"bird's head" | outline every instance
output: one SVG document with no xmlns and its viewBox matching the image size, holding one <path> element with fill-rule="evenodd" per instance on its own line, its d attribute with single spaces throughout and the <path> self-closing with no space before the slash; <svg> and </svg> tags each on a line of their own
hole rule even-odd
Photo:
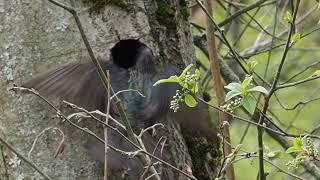
<svg viewBox="0 0 320 180">
<path fill-rule="evenodd" d="M 143 43 L 138 40 L 134 39 L 124 39 L 126 40 L 121 40 L 112 47 L 111 52 L 111 58 L 113 62 L 113 63 L 122 68 L 127 69 L 133 69 L 139 73 L 154 73 L 156 69 L 155 66 L 155 59 L 151 49 Z"/>
</svg>

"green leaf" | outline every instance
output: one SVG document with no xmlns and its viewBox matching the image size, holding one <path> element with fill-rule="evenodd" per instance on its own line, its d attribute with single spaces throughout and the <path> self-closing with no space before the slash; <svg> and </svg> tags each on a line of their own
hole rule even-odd
<svg viewBox="0 0 320 180">
<path fill-rule="evenodd" d="M 243 82 L 242 82 L 241 86 L 242 90 L 242 94 L 245 95 L 247 94 L 247 89 L 250 85 L 253 79 L 252 80 L 252 76 L 247 76 Z"/>
<path fill-rule="evenodd" d="M 298 147 L 296 148 L 302 149 L 303 143 L 303 138 L 299 138 L 301 137 L 297 138 L 294 138 L 293 141 L 293 146 Z"/>
<path fill-rule="evenodd" d="M 285 21 L 289 23 L 292 23 L 293 22 L 293 18 L 291 13 L 288 11 L 287 10 L 286 15 L 284 18 Z"/>
<path fill-rule="evenodd" d="M 305 154 L 302 152 L 298 153 L 298 155 L 294 158 L 297 159 L 302 159 L 306 158 Z"/>
<path fill-rule="evenodd" d="M 196 69 L 194 73 L 196 75 L 197 79 L 199 79 L 201 74 L 200 75 L 200 70 L 198 69 Z"/>
<path fill-rule="evenodd" d="M 248 90 L 248 92 L 255 92 L 253 91 L 257 92 L 260 92 L 266 94 L 268 94 L 268 92 L 264 87 L 260 86 L 256 86 Z"/>
<path fill-rule="evenodd" d="M 300 152 L 302 150 L 300 148 L 293 146 L 289 147 L 286 151 L 287 155 L 288 154 L 296 152 Z"/>
<path fill-rule="evenodd" d="M 241 92 L 241 84 L 240 83 L 236 83 L 232 82 L 234 83 L 230 83 L 226 86 L 224 86 L 225 88 L 230 90 L 233 91 L 237 92 Z"/>
<path fill-rule="evenodd" d="M 166 83 L 179 83 L 180 81 L 180 79 L 175 75 L 176 76 L 172 76 L 167 79 L 161 79 L 154 83 L 153 86 L 155 86 L 159 84 Z"/>
<path fill-rule="evenodd" d="M 193 89 L 194 94 L 195 93 L 198 93 L 199 90 L 198 83 L 196 83 Z"/>
<path fill-rule="evenodd" d="M 255 98 L 251 95 L 250 94 L 248 95 L 243 97 L 242 100 L 242 106 L 251 114 L 253 114 L 255 110 L 256 104 L 257 103 Z"/>
<path fill-rule="evenodd" d="M 187 66 L 183 71 L 179 77 L 180 80 L 184 79 L 188 71 L 189 73 L 190 70 L 193 66 L 193 64 L 191 64 Z"/>
<path fill-rule="evenodd" d="M 189 94 L 185 94 L 184 96 L 184 100 L 185 104 L 189 107 L 194 107 L 198 104 L 194 97 L 193 96 Z"/>
<path fill-rule="evenodd" d="M 320 70 L 316 70 L 312 75 L 313 76 L 320 76 Z"/>
<path fill-rule="evenodd" d="M 225 101 L 228 101 L 234 97 L 239 96 L 237 95 L 241 95 L 241 92 L 231 91 L 230 91 L 226 94 L 226 98 Z"/>
<path fill-rule="evenodd" d="M 266 156 L 271 160 L 273 160 L 281 157 L 282 156 L 282 152 L 280 151 L 271 151 L 273 152 L 269 152 Z"/>
<path fill-rule="evenodd" d="M 250 72 L 253 72 L 254 69 L 258 63 L 257 61 L 249 61 L 247 64 L 248 67 Z"/>
<path fill-rule="evenodd" d="M 303 151 L 302 150 L 303 144 L 303 138 L 299 137 L 300 138 L 295 138 L 292 140 L 293 144 L 293 145 L 286 150 L 286 153 L 299 152 Z"/>
<path fill-rule="evenodd" d="M 294 34 L 292 38 L 292 42 L 294 43 L 300 40 L 301 38 L 301 34 L 299 33 L 295 33 L 297 34 Z"/>
</svg>

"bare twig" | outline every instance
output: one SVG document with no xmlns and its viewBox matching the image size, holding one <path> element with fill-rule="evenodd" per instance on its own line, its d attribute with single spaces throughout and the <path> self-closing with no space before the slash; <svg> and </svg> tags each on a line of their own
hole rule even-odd
<svg viewBox="0 0 320 180">
<path fill-rule="evenodd" d="M 143 134 L 150 130 L 152 130 L 152 135 L 154 135 L 156 131 L 156 129 L 159 125 L 159 128 L 164 128 L 164 125 L 161 123 L 157 123 L 153 125 L 144 129 L 142 129 L 137 137 L 138 138 L 142 138 Z"/>
<path fill-rule="evenodd" d="M 88 118 L 90 117 L 96 121 L 103 125 L 107 125 L 106 123 L 102 121 L 98 118 L 93 115 L 95 114 L 101 116 L 105 118 L 107 117 L 107 115 L 98 110 L 92 111 L 90 111 L 90 112 L 83 108 L 76 106 L 76 105 L 69 102 L 63 100 L 62 102 L 66 104 L 72 108 L 73 108 L 78 110 L 82 112 L 79 112 L 71 114 L 68 116 L 66 117 L 70 119 L 74 117 L 79 118 Z M 113 121 L 116 125 L 120 127 L 124 130 L 125 130 L 125 126 L 122 125 L 119 121 L 115 119 L 110 115 L 108 116 L 109 120 Z"/>
<path fill-rule="evenodd" d="M 306 71 L 315 66 L 319 65 L 320 63 L 320 61 L 316 62 L 315 62 L 309 65 L 302 70 L 298 72 L 292 76 L 287 80 L 285 82 L 281 83 L 282 84 L 280 85 L 285 84 L 289 82 L 298 76 L 302 74 Z M 307 49 L 302 50 L 304 51 Z M 319 51 L 318 49 L 317 51 Z"/>
<path fill-rule="evenodd" d="M 3 145 L 0 144 L 0 149 L 3 162 L 4 170 L 4 177 L 7 179 L 5 180 L 9 180 L 9 175 L 6 159 L 6 157 L 5 157 Z"/>
<path fill-rule="evenodd" d="M 243 59 L 239 54 L 231 45 L 227 39 L 223 30 L 219 28 L 219 27 L 215 21 L 213 19 L 210 13 L 202 4 L 199 0 L 196 0 L 199 5 L 205 13 L 208 21 L 211 21 L 211 24 L 214 26 L 209 28 L 215 28 L 218 31 L 222 38 L 225 44 L 228 48 L 236 62 L 238 63 L 241 68 L 246 74 L 250 74 L 250 73 L 246 68 L 241 62 Z M 258 74 L 254 72 L 255 75 L 261 80 L 268 85 L 270 84 L 265 80 Z M 256 80 L 254 78 L 253 80 L 254 84 L 257 84 Z M 212 29 L 211 35 L 212 34 L 214 34 L 214 30 Z"/>
<path fill-rule="evenodd" d="M 40 174 L 40 175 L 47 180 L 52 180 L 48 175 L 41 170 L 40 169 L 40 168 L 29 159 L 23 155 L 21 154 L 11 145 L 0 136 L 0 142 L 8 148 L 21 159 L 28 164 Z"/>
<path fill-rule="evenodd" d="M 49 101 L 33 89 L 26 88 L 22 87 L 13 87 L 9 90 L 20 90 L 29 92 L 35 95 L 41 99 L 54 109 L 59 117 L 60 117 L 74 127 L 94 137 L 98 140 L 103 143 L 105 143 L 104 140 L 99 137 L 87 128 L 84 128 L 79 126 L 71 121 L 71 120 L 61 113 L 61 111 Z M 196 178 L 181 170 L 156 156 L 155 156 L 148 152 L 143 150 L 140 146 L 139 146 L 133 142 L 131 140 L 121 133 L 120 134 L 121 136 L 122 134 L 124 138 L 136 148 L 139 149 L 134 153 L 130 153 L 120 150 L 109 144 L 108 145 L 109 148 L 117 152 L 119 152 L 123 154 L 132 156 L 133 155 L 141 155 L 141 153 L 146 155 L 154 159 L 171 168 L 177 172 L 184 175 L 189 178 L 194 180 L 198 180 Z M 113 130 L 117 131 L 118 132 L 119 130 L 111 126 L 100 120 L 105 126 L 109 127 Z M 90 114 L 87 115 L 91 115 L 89 116 L 96 118 Z"/>
<path fill-rule="evenodd" d="M 294 82 L 285 84 L 279 85 L 275 87 L 274 91 L 276 91 L 280 89 L 286 88 L 298 85 L 304 83 L 314 80 L 319 79 L 320 77 L 319 75 L 315 75 L 313 76 L 312 76 L 308 78 Z"/>
<path fill-rule="evenodd" d="M 248 119 L 243 118 L 232 113 L 224 111 L 224 110 L 218 107 L 208 103 L 202 99 L 200 98 L 197 99 L 204 103 L 208 105 L 208 106 L 213 108 L 219 111 L 222 111 L 230 116 L 231 116 L 231 118 L 237 119 L 244 122 L 260 127 L 266 130 L 271 134 L 273 134 L 286 137 L 302 137 L 308 134 L 294 134 L 286 133 L 282 130 L 283 131 L 274 130 L 274 129 L 264 125 L 251 121 Z M 308 135 L 308 137 L 318 139 L 320 139 L 320 137 L 315 135 Z M 262 116 L 267 119 L 269 119 L 266 116 L 262 115 L 260 116 Z M 270 120 L 269 120 L 270 122 L 272 121 Z M 277 129 L 279 129 L 278 126 Z M 274 126 L 273 123 L 272 125 Z"/>
<path fill-rule="evenodd" d="M 143 95 L 139 90 L 133 89 L 124 89 L 126 90 L 121 90 L 117 92 L 109 98 L 113 99 L 115 96 L 116 96 L 120 94 L 121 93 L 128 92 L 132 92 L 132 91 L 137 93 L 142 97 L 147 97 Z"/>
<path fill-rule="evenodd" d="M 281 131 L 271 131 L 273 130 L 274 130 L 274 126 L 268 123 L 267 122 L 266 126 L 261 126 L 253 123 L 246 119 L 233 116 L 229 114 L 230 115 L 234 118 L 238 119 L 247 123 L 255 125 L 265 129 L 271 136 L 273 138 L 278 142 L 279 142 L 281 146 L 285 149 L 289 147 L 287 144 L 288 139 L 285 137 L 293 137 L 298 136 L 293 134 L 288 134 Z M 286 43 L 282 43 L 278 45 L 276 45 L 270 48 L 268 47 L 272 46 L 271 40 L 266 40 L 255 47 L 255 46 L 248 48 L 240 54 L 243 56 L 247 56 L 249 57 L 256 54 L 270 51 L 273 49 L 284 46 L 285 44 Z M 317 172 L 320 172 L 316 165 L 312 163 L 303 163 L 303 166 L 306 170 L 308 172 L 317 178 L 320 178 L 320 174 Z M 296 20 L 295 25 L 299 24 L 313 13 L 317 8 L 318 7 L 314 6 L 304 14 L 302 15 Z M 288 28 L 281 32 L 276 35 L 277 37 L 281 37 L 286 33 L 288 32 L 290 28 Z M 299 102 L 295 107 L 299 105 L 300 104 L 304 104 L 304 102 Z M 258 52 L 261 48 L 263 50 L 259 52 Z M 310 101 L 305 101 L 306 104 Z M 239 75 L 233 74 L 237 77 Z M 200 44 L 204 44 L 203 42 L 201 43 L 197 43 Z M 232 74 L 234 73 L 230 71 L 231 75 Z M 223 76 L 225 77 L 223 78 L 229 78 L 227 77 Z M 215 109 L 219 110 L 217 107 Z M 313 137 L 316 138 L 320 138 L 318 137 Z M 320 126 L 319 124 L 319 128 L 320 130 Z M 316 28 L 315 31 L 317 30 Z"/>
<path fill-rule="evenodd" d="M 104 180 L 107 180 L 108 178 L 108 145 L 107 147 L 108 141 L 108 129 L 105 125 L 104 128 L 104 135 L 105 147 L 104 152 L 105 150 L 104 158 L 105 156 L 104 163 Z M 108 84 L 107 90 L 108 88 L 107 95 L 107 106 L 105 119 L 105 123 L 108 124 L 110 108 L 110 100 L 111 102 L 110 93 L 110 75 L 108 70 L 106 73 Z"/>
<path fill-rule="evenodd" d="M 267 1 L 265 0 L 260 0 L 236 12 L 218 24 L 218 27 L 221 27 L 229 23 L 236 18 L 242 14 L 243 14 L 253 9 L 258 7 Z"/>
<path fill-rule="evenodd" d="M 163 141 L 161 149 L 161 154 L 162 152 L 162 150 L 167 139 L 166 137 L 161 137 L 158 141 L 154 149 L 152 154 L 155 155 L 155 153 L 159 146 L 162 141 Z M 150 162 L 150 163 L 146 168 L 142 175 L 141 174 L 140 180 L 144 180 L 149 170 L 149 168 L 153 165 L 151 164 L 155 164 L 156 163 L 152 163 L 152 158 Z"/>
<path fill-rule="evenodd" d="M 281 172 L 296 179 L 302 180 L 306 180 L 305 178 L 298 176 L 285 170 L 271 161 L 265 158 L 264 157 L 264 161 L 265 161 L 272 166 L 276 168 Z M 250 153 L 251 154 L 246 154 L 239 158 L 231 161 L 228 163 L 226 165 L 222 170 L 223 172 L 227 166 L 228 167 L 231 164 L 233 164 L 242 160 L 249 159 L 247 158 L 260 157 L 254 154 Z"/>
<path fill-rule="evenodd" d="M 275 164 L 271 161 L 265 158 L 264 157 L 264 161 L 265 161 L 276 168 L 281 172 L 290 176 L 296 179 L 305 180 L 306 180 L 305 178 L 298 176 L 285 170 L 279 166 Z"/>
<path fill-rule="evenodd" d="M 285 60 L 287 56 L 288 50 L 289 52 L 292 37 L 295 27 L 295 21 L 297 16 L 298 8 L 301 0 L 297 0 L 297 2 L 296 6 L 292 11 L 292 15 L 293 19 L 290 23 L 290 28 L 285 48 L 283 54 L 282 58 L 279 65 L 275 76 L 270 90 L 268 94 L 265 98 L 265 102 L 263 106 L 262 114 L 266 113 L 269 106 L 269 102 L 271 97 L 275 91 Z M 264 168 L 263 151 L 263 129 L 259 127 L 258 128 L 258 135 L 259 155 L 259 176 L 260 180 L 265 180 Z M 259 119 L 259 124 L 263 124 L 263 119 L 264 119 L 261 115 Z"/>
<path fill-rule="evenodd" d="M 30 160 L 31 158 L 31 154 L 34 149 L 37 142 L 40 137 L 47 131 L 52 130 L 50 129 L 59 131 L 60 135 L 61 135 L 61 139 L 59 144 L 56 149 L 54 156 L 57 156 L 60 152 L 60 150 L 62 146 L 65 141 L 65 136 L 61 129 L 54 127 L 49 127 L 47 128 L 46 128 L 39 133 L 34 140 L 32 146 L 29 151 L 27 156 Z"/>
<path fill-rule="evenodd" d="M 262 42 L 259 45 L 250 47 L 246 49 L 242 52 L 240 54 L 241 56 L 250 57 L 252 54 L 256 54 L 256 50 L 257 51 L 262 49 L 263 50 L 271 46 L 271 40 L 267 40 Z M 297 19 L 295 22 L 295 25 L 297 25 L 304 21 L 307 18 L 314 12 L 317 10 L 317 6 L 314 6 L 304 14 L 298 18 Z M 284 30 L 276 35 L 276 37 L 280 37 L 284 35 L 288 32 L 289 32 L 290 28 L 288 28 Z"/>
</svg>

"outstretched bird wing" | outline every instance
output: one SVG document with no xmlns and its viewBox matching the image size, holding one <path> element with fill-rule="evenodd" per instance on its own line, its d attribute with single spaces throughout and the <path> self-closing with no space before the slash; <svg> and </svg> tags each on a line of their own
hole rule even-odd
<svg viewBox="0 0 320 180">
<path fill-rule="evenodd" d="M 107 96 L 106 91 L 102 83 L 94 65 L 86 59 L 82 59 L 82 60 L 64 65 L 58 68 L 45 73 L 40 75 L 25 83 L 21 86 L 28 88 L 33 88 L 41 94 L 51 97 L 57 97 L 61 99 L 69 101 L 83 107 L 87 108 L 89 110 L 100 110 L 104 112 L 107 101 Z M 129 76 L 127 71 L 112 64 L 107 61 L 101 60 L 100 59 L 100 63 L 104 71 L 109 70 L 111 83 L 113 87 L 116 87 L 115 92 L 128 88 L 128 83 L 127 83 Z"/>
</svg>

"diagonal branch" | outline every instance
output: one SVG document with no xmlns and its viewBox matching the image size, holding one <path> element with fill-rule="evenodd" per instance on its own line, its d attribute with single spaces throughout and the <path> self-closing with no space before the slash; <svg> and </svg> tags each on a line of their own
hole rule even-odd
<svg viewBox="0 0 320 180">
<path fill-rule="evenodd" d="M 21 159 L 31 166 L 34 169 L 40 174 L 47 180 L 52 180 L 48 175 L 41 170 L 40 169 L 36 164 L 34 164 L 31 160 L 24 156 L 20 153 L 10 144 L 6 141 L 0 136 L 0 142 L 8 148 Z"/>
<path fill-rule="evenodd" d="M 108 145 L 107 147 L 108 141 L 108 129 L 105 125 L 104 128 L 104 134 L 105 148 L 104 157 L 105 155 L 104 164 L 104 180 L 107 180 L 108 178 Z M 105 119 L 105 123 L 108 124 L 110 108 L 110 103 L 111 99 L 110 96 L 110 76 L 109 71 L 106 72 L 107 74 L 108 85 L 107 90 L 107 107 Z"/>
</svg>

